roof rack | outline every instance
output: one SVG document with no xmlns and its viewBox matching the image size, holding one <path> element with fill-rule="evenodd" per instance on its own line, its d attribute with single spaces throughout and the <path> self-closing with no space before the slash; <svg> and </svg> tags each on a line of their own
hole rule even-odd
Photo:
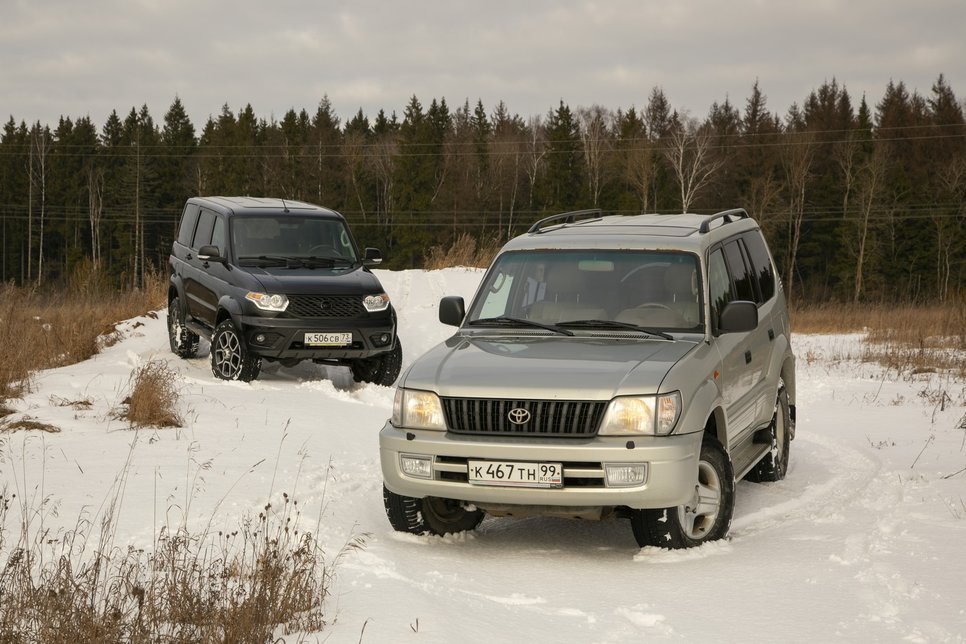
<svg viewBox="0 0 966 644">
<path fill-rule="evenodd" d="M 742 219 L 750 217 L 744 208 L 736 208 L 719 212 L 710 216 L 702 222 L 699 228 L 699 232 L 703 234 L 709 232 L 711 223 L 719 219 L 724 219 L 726 223 L 730 223 L 733 221 L 733 217 L 736 219 Z"/>
<path fill-rule="evenodd" d="M 602 210 L 598 208 L 596 209 L 589 209 L 566 212 L 550 216 L 542 219 L 533 224 L 527 233 L 539 233 L 542 228 L 553 223 L 574 223 L 578 217 L 582 217 L 586 216 L 593 219 L 600 219 L 602 216 Z"/>
</svg>

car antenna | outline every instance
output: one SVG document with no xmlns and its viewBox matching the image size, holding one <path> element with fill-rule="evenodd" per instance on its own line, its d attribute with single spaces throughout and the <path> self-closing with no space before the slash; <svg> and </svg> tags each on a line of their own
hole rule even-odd
<svg viewBox="0 0 966 644">
<path fill-rule="evenodd" d="M 283 207 L 283 212 L 287 213 L 290 211 L 289 210 L 285 201 L 283 197 L 281 200 Z"/>
</svg>

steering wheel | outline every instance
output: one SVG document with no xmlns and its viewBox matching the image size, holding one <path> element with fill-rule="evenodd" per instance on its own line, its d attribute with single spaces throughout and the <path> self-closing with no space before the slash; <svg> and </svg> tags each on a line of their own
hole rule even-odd
<svg viewBox="0 0 966 644">
<path fill-rule="evenodd" d="M 649 308 L 656 309 L 665 310 L 670 312 L 674 312 L 671 308 L 665 305 L 660 303 L 648 302 L 637 306 L 634 308 L 641 309 Z"/>
<path fill-rule="evenodd" d="M 318 244 L 308 248 L 308 253 L 313 256 L 337 256 L 336 250 L 333 246 L 326 244 Z"/>
</svg>

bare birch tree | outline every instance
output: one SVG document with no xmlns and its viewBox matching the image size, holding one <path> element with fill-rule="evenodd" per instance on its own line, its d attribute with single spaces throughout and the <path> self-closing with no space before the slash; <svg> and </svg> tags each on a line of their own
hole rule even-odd
<svg viewBox="0 0 966 644">
<path fill-rule="evenodd" d="M 674 128 L 669 135 L 664 152 L 667 159 L 671 166 L 680 189 L 682 212 L 688 212 L 699 194 L 709 183 L 714 174 L 721 168 L 724 160 L 714 157 L 713 142 L 713 133 L 707 128 L 702 127 L 697 120 L 692 118 L 687 120 L 681 127 Z"/>
<path fill-rule="evenodd" d="M 528 119 L 527 161 L 526 172 L 529 183 L 529 206 L 532 211 L 534 205 L 534 195 L 536 182 L 543 165 L 548 148 L 545 129 L 540 116 L 533 116 Z"/>
<path fill-rule="evenodd" d="M 102 218 L 103 206 L 104 175 L 102 170 L 89 166 L 88 171 L 88 210 L 91 239 L 91 257 L 95 272 L 101 268 L 101 250 L 100 223 Z"/>
<path fill-rule="evenodd" d="M 587 108 L 579 108 L 577 114 L 580 124 L 580 132 L 588 179 L 588 186 L 593 206 L 598 207 L 602 184 L 604 158 L 609 148 L 608 123 L 612 117 L 606 109 L 598 105 Z"/>
<path fill-rule="evenodd" d="M 883 154 L 877 150 L 861 167 L 858 173 L 856 188 L 859 205 L 858 227 L 855 244 L 857 243 L 855 280 L 853 295 L 853 302 L 857 303 L 860 299 L 864 288 L 864 269 L 867 258 L 867 251 L 872 217 L 883 193 L 883 185 L 886 169 L 886 160 Z"/>
<path fill-rule="evenodd" d="M 807 189 L 811 173 L 815 146 L 812 133 L 786 133 L 786 142 L 781 149 L 781 163 L 785 174 L 787 194 L 789 199 L 788 244 L 786 251 L 786 293 L 790 302 L 793 298 L 796 263 L 805 211 Z"/>
</svg>

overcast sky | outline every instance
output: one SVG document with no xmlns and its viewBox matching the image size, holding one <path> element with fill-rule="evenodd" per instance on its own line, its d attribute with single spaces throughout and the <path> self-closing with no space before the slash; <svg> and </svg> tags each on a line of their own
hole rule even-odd
<svg viewBox="0 0 966 644">
<path fill-rule="evenodd" d="M 380 109 L 400 114 L 413 94 L 427 107 L 433 98 L 445 98 L 451 108 L 481 99 L 489 114 L 501 99 L 512 113 L 528 116 L 546 113 L 563 101 L 572 108 L 599 104 L 611 109 L 645 106 L 652 87 L 661 86 L 674 108 L 702 118 L 712 104 L 729 98 L 742 111 L 756 78 L 771 111 L 784 115 L 793 102 L 801 104 L 811 91 L 834 77 L 849 90 L 856 106 L 864 92 L 874 107 L 891 78 L 926 96 L 941 72 L 961 100 L 966 97 L 966 0 L 803 0 L 796 2 L 757 0 L 662 0 L 511 0 L 441 1 L 307 0 L 208 2 L 202 0 L 0 0 L 0 117 L 56 125 L 59 116 L 90 116 L 99 130 L 112 108 L 122 116 L 145 103 L 158 124 L 176 96 L 181 98 L 197 130 L 226 104 L 235 112 L 250 102 L 258 118 L 280 118 L 291 108 L 313 112 L 325 94 L 344 123 L 360 108 L 372 119 Z"/>
</svg>

